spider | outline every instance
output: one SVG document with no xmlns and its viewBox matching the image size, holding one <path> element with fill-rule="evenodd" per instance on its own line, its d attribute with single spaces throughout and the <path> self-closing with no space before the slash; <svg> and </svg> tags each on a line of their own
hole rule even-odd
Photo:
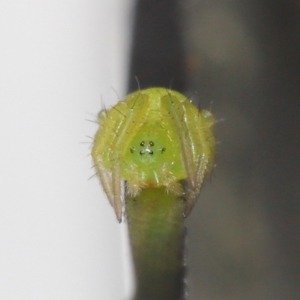
<svg viewBox="0 0 300 300">
<path fill-rule="evenodd" d="M 123 185 L 126 181 L 126 192 L 135 198 L 142 189 L 154 187 L 165 187 L 166 191 L 185 198 L 184 217 L 190 213 L 198 197 L 204 179 L 210 172 L 214 165 L 214 157 L 215 139 L 213 133 L 214 118 L 210 112 L 206 110 L 199 111 L 187 97 L 175 91 L 162 88 L 149 88 L 144 90 L 139 90 L 129 95 L 110 109 L 100 111 L 99 118 L 100 127 L 95 137 L 91 155 L 104 190 L 115 211 L 118 221 L 122 221 L 122 203 Z"/>
</svg>

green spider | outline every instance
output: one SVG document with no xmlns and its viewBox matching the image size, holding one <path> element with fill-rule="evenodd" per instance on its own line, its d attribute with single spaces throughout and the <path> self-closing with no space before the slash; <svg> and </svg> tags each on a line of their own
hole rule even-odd
<svg viewBox="0 0 300 300">
<path fill-rule="evenodd" d="M 126 182 L 126 192 L 135 198 L 140 193 L 141 189 L 164 186 L 167 192 L 172 193 L 177 196 L 183 195 L 186 201 L 184 217 L 190 213 L 198 197 L 204 179 L 214 166 L 214 157 L 215 139 L 213 133 L 214 118 L 210 112 L 206 110 L 199 111 L 188 98 L 178 92 L 162 88 L 150 88 L 132 93 L 109 110 L 102 110 L 99 114 L 100 128 L 96 134 L 91 155 L 104 190 L 115 211 L 118 221 L 122 221 L 122 207 L 123 183 Z M 182 181 L 185 183 L 183 188 Z"/>
</svg>

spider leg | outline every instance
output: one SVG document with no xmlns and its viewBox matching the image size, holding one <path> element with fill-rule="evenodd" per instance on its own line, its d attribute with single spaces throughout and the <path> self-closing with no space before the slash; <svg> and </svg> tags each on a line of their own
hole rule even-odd
<svg viewBox="0 0 300 300">
<path fill-rule="evenodd" d="M 167 193 L 171 193 L 177 196 L 181 196 L 184 194 L 182 186 L 180 182 L 176 181 L 176 178 L 174 178 L 173 174 L 172 174 L 166 170 L 168 170 L 166 163 L 164 163 L 161 170 L 163 175 L 164 180 L 163 185 L 165 186 Z"/>
<path fill-rule="evenodd" d="M 115 211 L 118 220 L 121 222 L 122 218 L 122 193 L 124 189 L 122 189 L 123 182 L 121 165 L 123 158 L 123 154 L 124 144 L 132 133 L 135 132 L 140 125 L 140 123 L 135 121 L 140 119 L 139 116 L 144 116 L 146 113 L 148 105 L 147 97 L 139 93 L 135 96 L 125 101 L 120 102 L 109 110 L 102 110 L 99 115 L 101 126 L 96 135 L 92 152 L 92 156 L 95 162 L 96 168 L 105 192 L 109 200 Z"/>
<path fill-rule="evenodd" d="M 118 221 L 121 222 L 122 218 L 122 211 L 121 190 L 122 183 L 120 171 L 120 166 L 119 164 L 115 165 L 111 171 L 107 170 L 103 165 L 100 158 L 98 160 L 96 165 L 96 169 L 102 185 L 103 189 L 107 196 L 110 203 L 113 207 L 115 211 Z"/>
<path fill-rule="evenodd" d="M 201 188 L 204 180 L 208 173 L 212 170 L 214 163 L 214 155 L 215 139 L 212 132 L 212 127 L 214 124 L 214 119 L 211 113 L 204 110 L 194 115 L 189 124 L 188 122 L 189 131 L 188 131 L 191 137 L 190 141 L 196 141 L 193 146 L 192 144 L 189 145 L 202 150 L 200 152 L 194 153 L 194 158 L 196 162 L 196 171 L 195 175 L 194 184 L 187 179 L 186 201 L 186 205 L 184 213 L 184 216 L 188 216 L 193 208 L 195 204 L 200 193 Z"/>
<path fill-rule="evenodd" d="M 176 98 L 174 99 L 171 95 L 167 95 L 162 102 L 162 106 L 165 111 L 165 116 L 169 116 L 170 120 L 174 125 L 179 136 L 183 159 L 186 170 L 187 176 L 191 182 L 191 186 L 195 184 L 194 180 L 195 178 L 195 169 L 193 161 L 193 149 L 191 146 L 191 142 L 187 125 L 185 114 L 184 102 L 179 102 Z"/>
<path fill-rule="evenodd" d="M 107 196 L 111 205 L 114 206 L 113 203 L 113 196 L 112 198 L 113 192 L 112 194 L 111 172 L 106 169 L 103 165 L 102 161 L 98 158 L 96 163 L 95 166 L 96 170 L 103 188 L 103 189 Z"/>
<path fill-rule="evenodd" d="M 203 155 L 199 157 L 198 165 L 197 166 L 197 170 L 194 182 L 194 186 L 187 178 L 186 199 L 186 206 L 184 211 L 184 215 L 185 217 L 189 215 L 193 208 L 195 204 L 200 193 L 201 188 L 206 174 L 206 171 L 208 162 L 207 158 Z"/>
<path fill-rule="evenodd" d="M 166 187 L 166 191 L 169 193 L 171 193 L 177 196 L 182 196 L 184 194 L 183 191 L 182 187 L 180 183 L 181 182 L 175 181 L 171 181 L 173 182 L 170 182 L 165 185 Z"/>
<path fill-rule="evenodd" d="M 186 206 L 184 212 L 184 216 L 186 216 L 190 213 L 196 202 L 198 197 L 206 174 L 207 174 L 209 161 L 211 154 L 211 146 L 208 140 L 208 135 L 211 125 L 209 121 L 213 117 L 204 111 L 204 115 L 201 114 L 187 99 L 183 101 L 178 101 L 170 95 L 168 95 L 161 104 L 165 112 L 165 116 L 168 117 L 170 122 L 172 122 L 177 131 L 180 142 L 182 158 L 186 174 L 185 180 L 186 184 L 185 190 Z"/>
<path fill-rule="evenodd" d="M 187 203 L 186 206 L 186 211 L 184 212 L 184 216 L 187 216 L 186 212 L 190 212 L 196 201 L 200 187 L 198 188 L 196 187 L 201 186 L 202 182 L 197 182 L 197 171 L 200 167 L 201 161 L 199 163 L 199 168 L 194 164 L 195 149 L 190 132 L 190 128 L 188 126 L 186 112 L 185 102 L 180 102 L 173 99 L 171 95 L 168 95 L 162 103 L 162 105 L 165 111 L 165 115 L 169 117 L 171 122 L 173 123 L 175 127 L 179 137 L 180 143 L 183 162 L 186 173 L 186 186 L 187 184 L 185 195 Z"/>
<path fill-rule="evenodd" d="M 112 205 L 115 211 L 118 221 L 121 222 L 122 220 L 122 204 L 121 193 L 122 187 L 121 170 L 119 162 L 118 164 L 117 164 L 113 167 L 112 174 L 111 182 L 112 184 L 112 192 L 111 196 L 112 200 Z"/>
</svg>

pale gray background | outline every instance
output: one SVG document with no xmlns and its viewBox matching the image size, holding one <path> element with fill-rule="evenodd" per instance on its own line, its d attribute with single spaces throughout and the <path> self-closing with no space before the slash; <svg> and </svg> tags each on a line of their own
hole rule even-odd
<svg viewBox="0 0 300 300">
<path fill-rule="evenodd" d="M 0 3 L 0 286 L 0 300 L 84 300 L 101 299 L 121 300 L 128 294 L 129 272 L 123 263 L 130 258 L 122 244 L 124 234 L 96 178 L 88 180 L 94 173 L 89 155 L 91 139 L 85 136 L 94 136 L 98 126 L 85 119 L 96 120 L 96 116 L 103 104 L 110 105 L 118 101 L 114 88 L 122 98 L 125 94 L 131 25 L 130 13 L 132 1 L 100 1 L 96 0 L 74 1 L 57 0 L 51 1 L 2 1 Z"/>
</svg>

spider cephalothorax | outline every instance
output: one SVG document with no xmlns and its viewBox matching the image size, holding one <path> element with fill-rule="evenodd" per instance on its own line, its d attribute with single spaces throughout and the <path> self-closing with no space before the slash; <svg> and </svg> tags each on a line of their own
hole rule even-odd
<svg viewBox="0 0 300 300">
<path fill-rule="evenodd" d="M 122 182 L 127 181 L 127 192 L 133 196 L 137 196 L 142 188 L 165 186 L 166 190 L 177 195 L 184 195 L 186 199 L 185 216 L 190 212 L 200 191 L 205 175 L 211 171 L 214 163 L 214 153 L 215 141 L 212 131 L 214 119 L 209 111 L 200 111 L 183 95 L 177 92 L 161 88 L 144 89 L 131 94 L 109 110 L 100 112 L 100 128 L 96 134 L 92 154 L 93 159 L 103 187 L 120 221 L 122 216 L 121 188 Z M 184 191 L 180 182 L 183 180 L 187 183 Z"/>
</svg>

